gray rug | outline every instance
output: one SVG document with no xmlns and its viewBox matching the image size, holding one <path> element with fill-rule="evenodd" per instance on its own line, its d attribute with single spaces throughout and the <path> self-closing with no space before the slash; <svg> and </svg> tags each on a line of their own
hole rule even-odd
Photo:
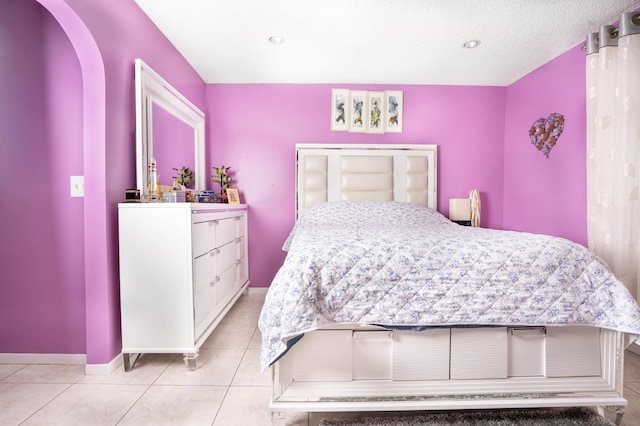
<svg viewBox="0 0 640 426">
<path fill-rule="evenodd" d="M 572 426 L 615 426 L 615 424 L 587 408 L 571 408 L 569 409 L 539 409 L 517 410 L 473 411 L 459 411 L 416 414 L 405 416 L 397 414 L 389 416 L 383 415 L 373 415 L 355 419 L 323 419 L 318 426 L 418 426 L 422 425 L 439 426 Z"/>
</svg>

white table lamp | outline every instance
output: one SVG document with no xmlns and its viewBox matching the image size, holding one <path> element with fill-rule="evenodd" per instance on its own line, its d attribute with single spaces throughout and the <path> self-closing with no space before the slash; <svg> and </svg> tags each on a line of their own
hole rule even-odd
<svg viewBox="0 0 640 426">
<path fill-rule="evenodd" d="M 462 199 L 449 199 L 449 219 L 453 221 L 462 221 L 467 222 L 471 220 L 471 202 L 469 198 Z"/>
</svg>

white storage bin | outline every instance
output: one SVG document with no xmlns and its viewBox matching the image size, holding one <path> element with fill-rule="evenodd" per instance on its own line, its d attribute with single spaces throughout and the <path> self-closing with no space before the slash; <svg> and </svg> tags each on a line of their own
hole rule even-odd
<svg viewBox="0 0 640 426">
<path fill-rule="evenodd" d="M 291 349 L 290 353 L 293 358 L 293 380 L 301 382 L 332 381 L 352 381 L 352 330 L 320 330 L 305 334 Z"/>
<path fill-rule="evenodd" d="M 555 327 L 549 328 L 546 338 L 546 377 L 597 376 L 601 375 L 600 329 L 586 326 L 572 326 L 570 327 Z"/>
<path fill-rule="evenodd" d="M 393 380 L 449 380 L 450 333 L 450 329 L 444 328 L 417 332 L 407 331 L 394 331 L 393 336 Z"/>
<path fill-rule="evenodd" d="M 450 379 L 484 379 L 507 378 L 507 328 L 501 327 L 497 328 L 451 328 L 451 366 Z"/>
<path fill-rule="evenodd" d="M 390 380 L 392 377 L 392 354 L 394 346 L 393 344 L 392 331 L 354 331 L 352 343 L 353 357 L 353 380 Z"/>
<path fill-rule="evenodd" d="M 545 372 L 545 343 L 546 327 L 516 327 L 509 328 L 508 339 L 508 377 L 529 377 L 544 376 Z"/>
</svg>

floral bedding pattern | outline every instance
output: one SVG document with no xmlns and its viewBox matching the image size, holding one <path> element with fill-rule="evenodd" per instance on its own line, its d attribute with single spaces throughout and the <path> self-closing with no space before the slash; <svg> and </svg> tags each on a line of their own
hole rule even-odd
<svg viewBox="0 0 640 426">
<path fill-rule="evenodd" d="M 562 238 L 519 232 L 466 227 L 451 222 L 438 212 L 423 206 L 398 202 L 358 202 L 341 201 L 319 204 L 305 211 L 292 230 L 283 248 L 289 253 L 270 286 L 259 321 L 262 336 L 261 365 L 264 370 L 283 354 L 296 337 L 324 326 L 348 324 L 398 326 L 520 325 L 538 326 L 589 325 L 640 335 L 640 308 L 626 288 L 617 280 L 603 261 L 584 247 Z"/>
</svg>

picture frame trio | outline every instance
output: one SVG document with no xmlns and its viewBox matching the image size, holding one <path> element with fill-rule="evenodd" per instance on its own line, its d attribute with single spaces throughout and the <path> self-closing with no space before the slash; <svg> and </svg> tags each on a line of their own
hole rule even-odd
<svg viewBox="0 0 640 426">
<path fill-rule="evenodd" d="M 331 131 L 345 131 L 359 133 L 381 134 L 386 133 L 401 133 L 403 122 L 403 94 L 402 90 L 372 91 L 341 89 L 332 89 L 331 114 Z"/>
</svg>

